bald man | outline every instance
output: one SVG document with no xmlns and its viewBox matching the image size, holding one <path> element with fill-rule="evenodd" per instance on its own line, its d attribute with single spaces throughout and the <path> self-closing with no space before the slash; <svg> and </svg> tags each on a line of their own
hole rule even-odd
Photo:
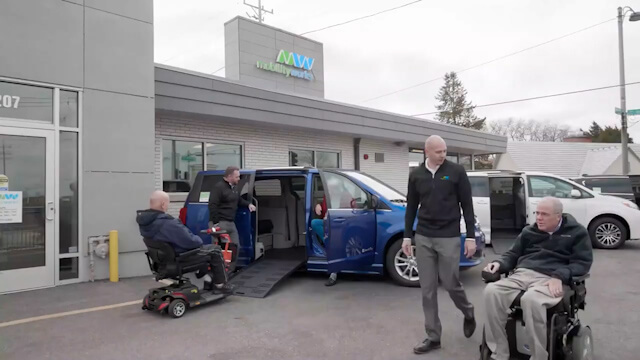
<svg viewBox="0 0 640 360">
<path fill-rule="evenodd" d="M 224 293 L 230 293 L 233 289 L 232 285 L 228 284 L 225 270 L 224 269 L 224 260 L 220 251 L 219 247 L 212 245 L 203 245 L 202 239 L 194 234 L 177 219 L 166 213 L 169 207 L 170 200 L 168 194 L 163 191 L 154 191 L 150 198 L 150 209 L 138 211 L 136 220 L 139 225 L 140 233 L 143 237 L 158 241 L 169 243 L 177 254 L 191 250 L 200 248 L 204 251 L 199 255 L 208 257 L 211 271 L 204 269 L 198 273 L 199 277 L 203 275 L 205 283 L 205 290 L 213 290 L 214 287 Z"/>
<path fill-rule="evenodd" d="M 422 302 L 425 322 L 426 340 L 414 347 L 414 353 L 421 354 L 440 348 L 442 328 L 438 313 L 437 289 L 439 279 L 456 306 L 464 315 L 463 332 L 468 339 L 474 333 L 476 325 L 473 306 L 469 301 L 459 278 L 460 255 L 461 251 L 460 230 L 460 209 L 462 209 L 468 235 L 464 244 L 464 253 L 469 259 L 476 253 L 475 236 L 475 221 L 470 183 L 465 170 L 461 165 L 446 160 L 447 148 L 445 141 L 439 135 L 429 136 L 425 143 L 426 161 L 411 172 L 409 177 L 404 237 L 402 248 L 406 256 L 413 256 L 412 246 L 413 228 L 417 213 L 418 222 L 415 237 L 416 254 L 420 285 L 422 290 Z"/>
<path fill-rule="evenodd" d="M 547 309 L 556 305 L 562 298 L 564 285 L 569 285 L 572 277 L 588 274 L 593 261 L 592 246 L 588 231 L 569 214 L 563 214 L 563 203 L 556 198 L 546 197 L 541 200 L 536 209 L 536 223 L 525 227 L 510 249 L 502 255 L 500 259 L 489 264 L 484 270 L 491 273 L 507 273 L 515 269 L 514 273 L 508 277 L 487 285 L 484 291 L 485 307 L 488 325 L 485 329 L 486 343 L 493 354 L 491 358 L 495 360 L 509 360 L 509 348 L 505 326 L 509 307 L 521 290 L 526 291 L 521 298 L 521 302 L 526 332 L 532 346 L 531 360 L 547 360 Z"/>
</svg>

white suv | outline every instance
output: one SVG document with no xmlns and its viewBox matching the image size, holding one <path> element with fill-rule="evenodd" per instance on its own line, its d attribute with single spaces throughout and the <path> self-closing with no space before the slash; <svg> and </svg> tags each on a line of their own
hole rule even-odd
<svg viewBox="0 0 640 360">
<path fill-rule="evenodd" d="M 488 170 L 484 171 L 471 171 L 467 173 L 472 187 L 474 211 L 483 228 L 486 238 L 486 243 L 490 244 L 492 238 L 514 238 L 526 225 L 535 223 L 535 208 L 544 196 L 554 196 L 562 201 L 565 213 L 571 214 L 580 223 L 588 229 L 593 245 L 598 248 L 613 249 L 620 247 L 626 240 L 640 239 L 640 212 L 636 203 L 617 197 L 602 195 L 563 177 L 541 172 L 521 172 L 498 170 Z"/>
</svg>

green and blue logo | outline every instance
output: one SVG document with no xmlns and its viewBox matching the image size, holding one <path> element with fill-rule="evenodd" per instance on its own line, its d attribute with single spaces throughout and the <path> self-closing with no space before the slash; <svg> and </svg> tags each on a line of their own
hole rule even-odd
<svg viewBox="0 0 640 360">
<path fill-rule="evenodd" d="M 0 194 L 0 200 L 16 200 L 19 198 L 19 194 L 15 193 L 9 193 L 7 194 Z"/>
<path fill-rule="evenodd" d="M 257 61 L 257 68 L 282 74 L 287 77 L 291 76 L 311 81 L 314 80 L 314 76 L 310 71 L 312 70 L 314 62 L 314 58 L 307 57 L 293 52 L 289 52 L 281 49 L 276 58 L 276 62 L 271 62 Z M 288 67 L 293 66 L 294 68 Z"/>
<path fill-rule="evenodd" d="M 449 180 L 449 176 L 443 176 L 442 175 L 441 180 Z"/>
</svg>

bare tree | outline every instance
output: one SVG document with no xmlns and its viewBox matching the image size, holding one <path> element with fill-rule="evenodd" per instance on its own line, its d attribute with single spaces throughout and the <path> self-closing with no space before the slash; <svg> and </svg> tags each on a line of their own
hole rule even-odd
<svg viewBox="0 0 640 360">
<path fill-rule="evenodd" d="M 571 130 L 568 126 L 556 124 L 546 121 L 529 120 L 509 118 L 508 119 L 493 121 L 488 123 L 489 132 L 505 136 L 514 141 L 532 141 L 555 142 L 561 141 L 568 136 Z"/>
</svg>

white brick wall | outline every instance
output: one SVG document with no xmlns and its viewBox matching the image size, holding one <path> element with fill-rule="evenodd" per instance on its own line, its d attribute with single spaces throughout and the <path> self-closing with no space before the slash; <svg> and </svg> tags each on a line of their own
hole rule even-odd
<svg viewBox="0 0 640 360">
<path fill-rule="evenodd" d="M 270 127 L 258 127 L 221 121 L 213 121 L 159 117 L 156 121 L 156 157 L 155 162 L 156 188 L 162 189 L 162 167 L 161 138 L 183 138 L 187 140 L 231 142 L 243 145 L 244 159 L 243 167 L 250 169 L 289 166 L 289 152 L 290 148 L 335 151 L 341 152 L 341 168 L 354 169 L 353 137 L 330 132 L 281 129 Z M 408 149 L 406 145 L 398 146 L 390 142 L 366 139 L 362 139 L 360 152 L 361 170 L 369 173 L 405 193 L 408 179 Z M 184 200 L 171 204 L 169 213 L 177 217 Z M 384 163 L 375 163 L 375 152 L 385 153 Z M 364 154 L 370 155 L 368 160 L 363 159 Z"/>
<path fill-rule="evenodd" d="M 407 145 L 398 146 L 390 142 L 368 139 L 362 139 L 360 146 L 360 167 L 361 171 L 370 174 L 393 187 L 402 193 L 406 194 L 407 185 L 409 170 L 409 154 Z M 375 163 L 375 152 L 384 153 L 384 163 Z M 370 155 L 368 159 L 364 160 L 364 154 Z"/>
</svg>

